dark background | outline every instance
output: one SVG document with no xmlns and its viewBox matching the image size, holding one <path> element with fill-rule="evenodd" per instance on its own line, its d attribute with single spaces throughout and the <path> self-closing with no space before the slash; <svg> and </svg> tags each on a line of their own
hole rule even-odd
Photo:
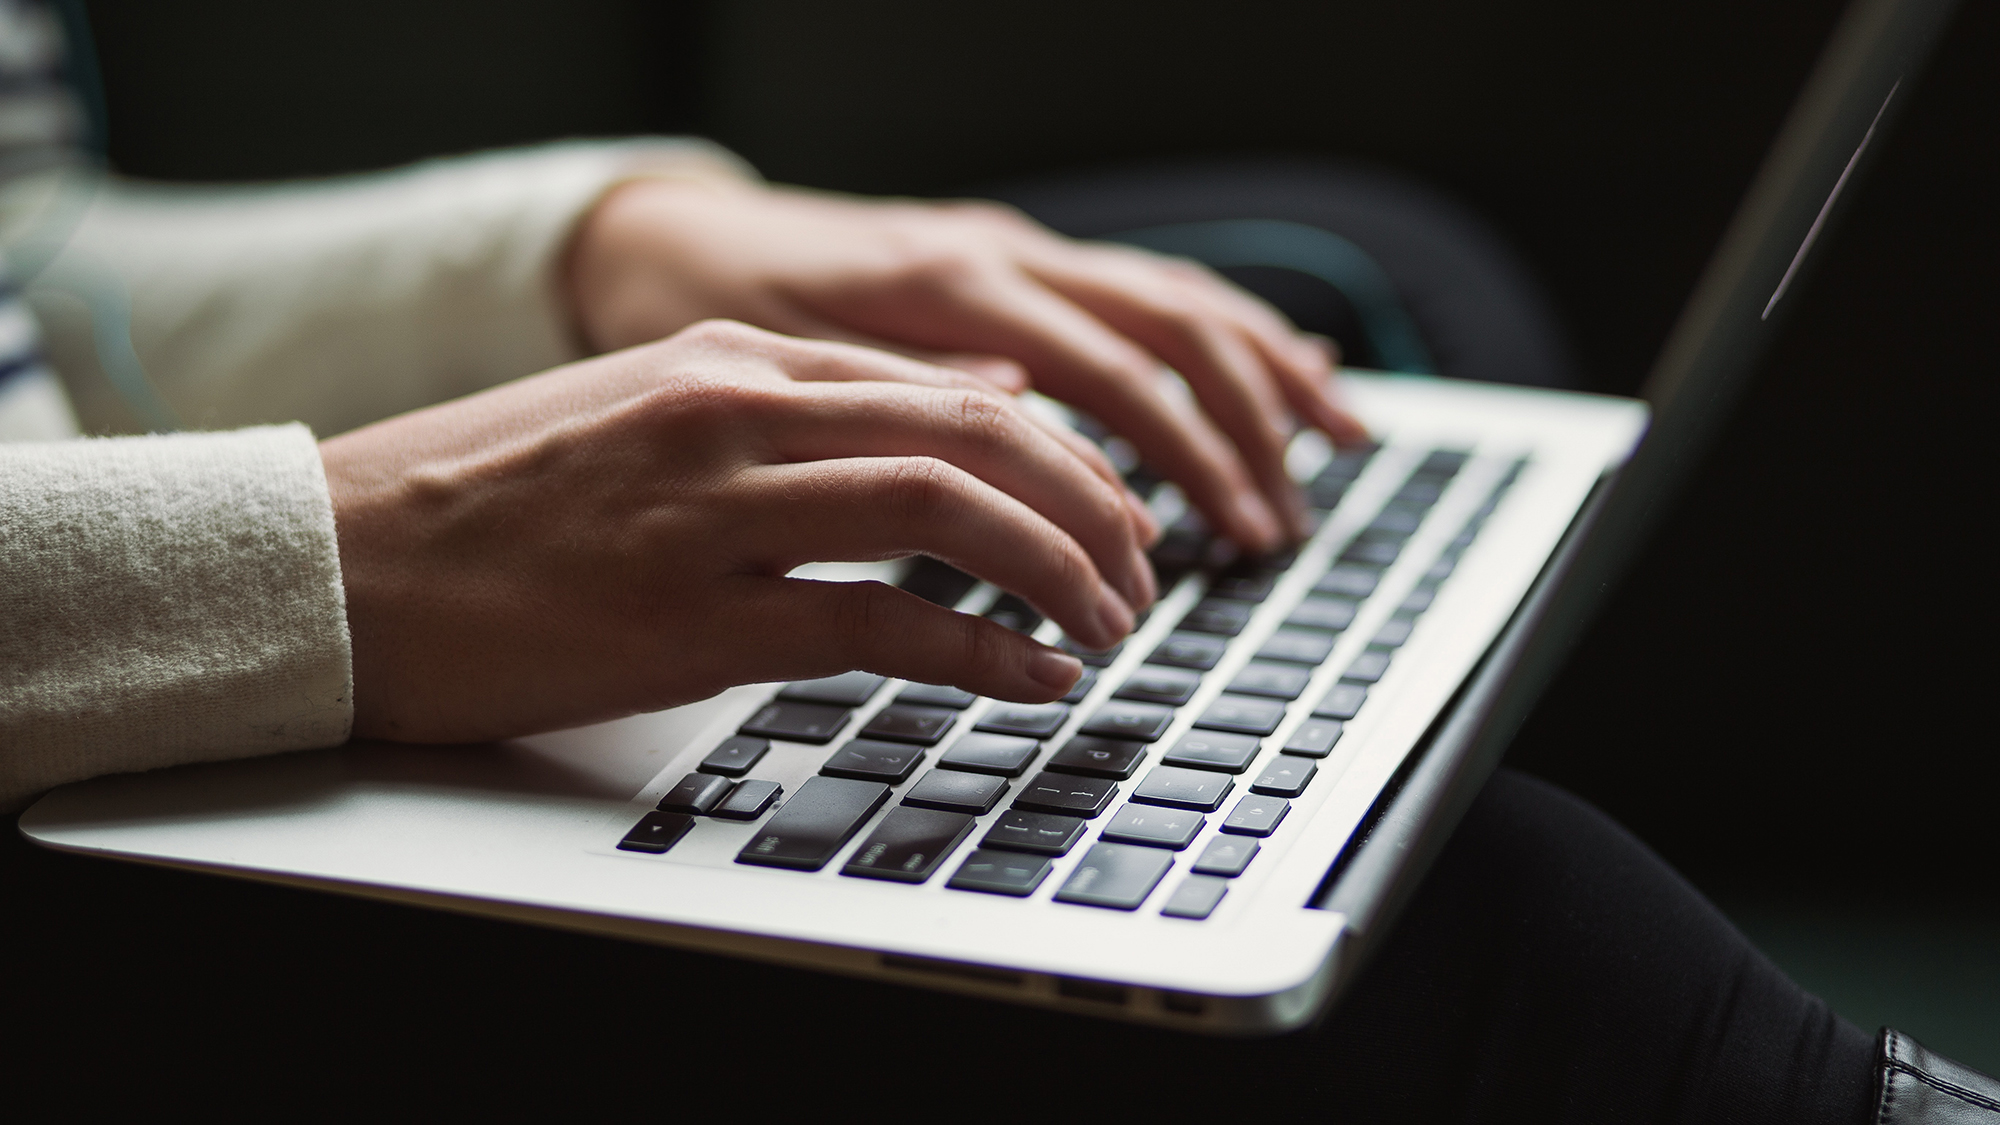
<svg viewBox="0 0 2000 1125">
<path fill-rule="evenodd" d="M 698 131 L 734 147 L 776 180 L 869 192 L 950 193 L 1017 176 L 1197 154 L 1321 154 L 1376 163 L 1430 180 L 1488 219 L 1532 265 L 1562 313 L 1591 389 L 1633 392 L 1842 5 L 1824 0 L 1735 0 L 1205 4 L 1093 0 L 950 6 L 913 0 L 833 5 L 790 0 L 675 5 L 618 0 L 291 0 L 97 0 L 89 5 L 109 105 L 111 161 L 128 174 L 195 181 L 330 173 L 555 136 Z M 1800 900 L 1927 918 L 2000 917 L 2000 770 L 1990 729 L 1990 561 L 1992 362 L 1986 349 L 1996 300 L 2000 10 L 1978 3 L 1963 10 L 1812 273 L 1762 375 L 1711 458 L 1522 734 L 1509 760 L 1598 802 L 1726 905 Z M 640 972 L 654 952 L 317 897 L 18 853 L 10 865 L 42 897 L 89 879 L 163 908 L 180 954 L 218 966 L 210 946 L 258 945 L 262 972 L 287 954 L 326 957 L 330 943 L 380 933 L 456 963 L 433 989 L 469 989 L 489 957 L 569 956 Z M 233 910 L 241 924 L 219 934 L 213 913 Z"/>
</svg>

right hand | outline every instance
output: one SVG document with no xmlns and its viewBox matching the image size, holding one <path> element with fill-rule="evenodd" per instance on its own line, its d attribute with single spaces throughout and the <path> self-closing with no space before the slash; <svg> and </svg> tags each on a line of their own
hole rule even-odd
<svg viewBox="0 0 2000 1125">
<path fill-rule="evenodd" d="M 881 583 L 812 581 L 786 577 L 799 564 L 932 555 L 1021 595 L 1084 645 L 1115 645 L 1157 593 L 1143 550 L 1158 529 L 1092 446 L 1033 421 L 1005 395 L 960 372 L 854 345 L 797 340 L 726 322 L 704 322 L 659 343 L 599 357 L 335 437 L 321 444 L 333 502 L 354 653 L 355 734 L 409 741 L 476 741 L 580 724 L 702 699 L 735 684 L 809 678 L 857 668 L 1023 702 L 1058 699 L 1081 674 L 1077 660 L 993 623 L 938 607 Z"/>
</svg>

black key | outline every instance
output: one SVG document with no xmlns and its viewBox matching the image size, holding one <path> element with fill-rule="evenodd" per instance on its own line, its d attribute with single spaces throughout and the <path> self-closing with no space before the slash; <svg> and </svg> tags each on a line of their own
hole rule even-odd
<svg viewBox="0 0 2000 1125">
<path fill-rule="evenodd" d="M 1335 565 L 1314 586 L 1315 592 L 1349 597 L 1364 598 L 1373 592 L 1380 578 L 1380 572 L 1374 568 L 1350 565 Z"/>
<path fill-rule="evenodd" d="M 1397 616 L 1386 622 L 1371 641 L 1371 645 L 1389 648 L 1399 647 L 1407 641 L 1415 623 L 1413 617 L 1405 616 Z"/>
<path fill-rule="evenodd" d="M 1225 833 L 1261 837 L 1269 837 L 1290 810 L 1289 802 L 1279 797 L 1254 793 L 1239 800 L 1221 826 L 1221 831 Z"/>
<path fill-rule="evenodd" d="M 1043 616 L 1017 595 L 1003 593 L 982 616 L 987 619 L 1019 633 L 1031 633 L 1043 622 Z"/>
<path fill-rule="evenodd" d="M 1104 811 L 1116 791 L 1116 784 L 1112 780 L 1069 775 L 1044 771 L 1028 781 L 1013 803 L 1014 808 L 1076 816 L 1092 820 Z"/>
<path fill-rule="evenodd" d="M 950 888 L 1021 897 L 1032 894 L 1047 875 L 1052 861 L 1049 856 L 992 850 L 981 848 L 968 856 L 946 885 Z"/>
<path fill-rule="evenodd" d="M 1172 867 L 1172 853 L 1156 848 L 1110 843 L 1097 843 L 1084 857 L 1054 897 L 1056 901 L 1125 910 L 1136 910 Z"/>
<path fill-rule="evenodd" d="M 842 868 L 843 875 L 916 883 L 927 880 L 968 835 L 976 820 L 970 815 L 919 808 L 899 807 L 892 809 Z"/>
<path fill-rule="evenodd" d="M 820 773 L 825 776 L 897 784 L 908 778 L 924 755 L 923 751 L 913 746 L 859 739 L 846 744 L 833 754 L 821 768 Z"/>
<path fill-rule="evenodd" d="M 1351 623 L 1359 605 L 1349 599 L 1326 596 L 1314 596 L 1303 599 L 1286 619 L 1285 624 L 1292 627 L 1336 632 L 1346 629 Z"/>
<path fill-rule="evenodd" d="M 1124 645 L 1123 641 L 1108 650 L 1098 651 L 1085 648 L 1071 638 L 1065 637 L 1056 645 L 1061 651 L 1075 656 L 1087 666 L 1102 668 L 1110 665 L 1122 651 Z"/>
<path fill-rule="evenodd" d="M 1256 654 L 1259 659 L 1283 661 L 1316 666 L 1324 661 L 1335 645 L 1335 637 L 1329 634 L 1290 629 L 1277 629 L 1266 641 Z"/>
<path fill-rule="evenodd" d="M 898 587 L 936 605 L 952 609 L 977 583 L 977 579 L 942 562 L 920 555 L 901 581 L 897 582 Z"/>
<path fill-rule="evenodd" d="M 1101 839 L 1172 849 L 1176 851 L 1186 849 L 1205 823 L 1203 816 L 1191 811 L 1132 804 L 1127 804 L 1107 822 L 1101 833 Z"/>
<path fill-rule="evenodd" d="M 1360 564 L 1365 566 L 1386 567 L 1395 562 L 1403 546 L 1400 540 L 1384 539 L 1367 539 L 1350 544 L 1340 555 L 1340 562 Z"/>
<path fill-rule="evenodd" d="M 1192 870 L 1200 874 L 1234 877 L 1241 874 L 1261 848 L 1255 840 L 1241 837 L 1215 836 L 1194 863 Z"/>
<path fill-rule="evenodd" d="M 889 796 L 889 787 L 883 783 L 831 777 L 810 777 L 738 854 L 737 863 L 816 871 L 825 865 Z"/>
<path fill-rule="evenodd" d="M 947 768 L 1006 777 L 1018 777 L 1041 750 L 1041 743 L 1029 738 L 973 732 L 961 737 L 939 760 L 938 765 Z"/>
<path fill-rule="evenodd" d="M 1133 801 L 1208 812 L 1217 810 L 1234 786 L 1233 780 L 1226 774 L 1209 771 L 1161 765 L 1156 767 L 1140 782 L 1131 795 Z"/>
<path fill-rule="evenodd" d="M 1414 477 L 1399 489 L 1393 499 L 1399 502 L 1415 505 L 1433 505 L 1443 492 L 1443 484 L 1439 482 Z"/>
<path fill-rule="evenodd" d="M 1216 877 L 1196 874 L 1184 878 L 1161 909 L 1161 915 L 1194 920 L 1203 920 L 1211 914 L 1228 890 L 1228 880 Z"/>
<path fill-rule="evenodd" d="M 1005 779 L 995 776 L 951 770 L 931 769 L 901 799 L 904 805 L 977 815 L 983 815 L 991 809 L 1010 787 Z"/>
<path fill-rule="evenodd" d="M 1416 471 L 1420 473 L 1447 476 L 1457 473 L 1471 456 L 1468 451 L 1444 450 L 1435 450 L 1430 453 Z"/>
<path fill-rule="evenodd" d="M 782 787 L 775 781 L 752 779 L 739 782 L 724 801 L 711 810 L 710 815 L 722 819 L 753 820 L 763 815 L 782 793 Z"/>
<path fill-rule="evenodd" d="M 816 744 L 823 744 L 831 741 L 845 723 L 851 712 L 847 709 L 820 704 L 789 702 L 775 702 L 761 709 L 738 730 L 740 734 Z"/>
<path fill-rule="evenodd" d="M 1336 683 L 1315 707 L 1313 713 L 1315 717 L 1342 719 L 1352 719 L 1365 701 L 1367 690 L 1365 685 L 1346 683 Z"/>
<path fill-rule="evenodd" d="M 1440 583 L 1450 576 L 1454 569 L 1459 557 L 1449 551 L 1439 557 L 1424 574 L 1423 581 L 1431 583 Z"/>
<path fill-rule="evenodd" d="M 1081 836 L 1086 826 L 1085 820 L 1075 817 L 1011 809 L 1001 814 L 981 842 L 982 847 L 1021 851 L 1054 856 L 1065 855 Z"/>
<path fill-rule="evenodd" d="M 728 737 L 706 756 L 697 768 L 703 772 L 716 774 L 728 777 L 741 777 L 748 773 L 769 750 L 769 740 L 740 736 Z"/>
<path fill-rule="evenodd" d="M 1148 658 L 1149 663 L 1182 667 L 1204 671 L 1212 669 L 1226 651 L 1227 641 L 1221 638 L 1199 634 L 1173 633 Z"/>
<path fill-rule="evenodd" d="M 902 704 L 963 710 L 978 698 L 974 693 L 953 686 L 913 683 L 905 686 L 896 696 L 896 702 Z"/>
<path fill-rule="evenodd" d="M 1115 693 L 1115 698 L 1176 706 L 1186 703 L 1201 683 L 1201 674 L 1190 669 L 1148 664 L 1138 667 Z"/>
<path fill-rule="evenodd" d="M 1324 478 L 1315 479 L 1305 490 L 1309 504 L 1312 508 L 1330 511 L 1338 506 L 1352 482 L 1351 478 L 1340 477 Z"/>
<path fill-rule="evenodd" d="M 1427 610 L 1433 602 L 1437 589 L 1436 584 L 1424 584 L 1414 589 L 1399 606 L 1399 613 L 1419 614 Z"/>
<path fill-rule="evenodd" d="M 1228 686 L 1227 690 L 1232 693 L 1260 696 L 1289 701 L 1297 698 L 1310 680 L 1312 670 L 1293 665 L 1253 662 L 1244 667 Z"/>
<path fill-rule="evenodd" d="M 1242 772 L 1256 756 L 1261 746 L 1260 739 L 1250 735 L 1203 731 L 1193 731 L 1182 737 L 1162 758 L 1163 764 L 1193 768 L 1238 773 Z"/>
<path fill-rule="evenodd" d="M 1256 780 L 1251 783 L 1252 793 L 1276 797 L 1295 798 L 1302 794 L 1316 772 L 1317 765 L 1310 759 L 1287 755 L 1280 755 L 1267 764 Z"/>
<path fill-rule="evenodd" d="M 777 697 L 782 700 L 821 703 L 847 707 L 856 707 L 868 701 L 887 679 L 883 676 L 861 671 L 854 671 L 824 678 L 795 682 L 782 689 Z"/>
<path fill-rule="evenodd" d="M 1102 737 L 1126 739 L 1141 742 L 1150 742 L 1159 738 L 1171 723 L 1174 716 L 1173 708 L 1152 704 L 1113 700 L 1104 704 L 1080 727 L 1080 733 Z"/>
<path fill-rule="evenodd" d="M 974 729 L 987 732 L 1018 735 L 1036 738 L 1045 738 L 1053 734 L 1068 718 L 1069 706 L 1059 703 L 1032 705 L 1002 703 L 994 706 L 981 719 Z"/>
<path fill-rule="evenodd" d="M 1084 666 L 1078 679 L 1059 702 L 1073 705 L 1082 701 L 1096 683 L 1099 671 L 1096 667 Z"/>
<path fill-rule="evenodd" d="M 1198 604 L 1180 622 L 1179 628 L 1188 631 L 1233 637 L 1242 631 L 1255 607 L 1239 602 L 1210 598 Z"/>
<path fill-rule="evenodd" d="M 660 811 L 699 815 L 707 813 L 721 802 L 729 792 L 733 784 L 728 778 L 714 774 L 695 772 L 686 775 L 662 797 L 657 806 Z"/>
<path fill-rule="evenodd" d="M 888 741 L 906 742 L 924 746 L 935 745 L 958 719 L 958 712 L 947 709 L 899 705 L 882 708 L 859 732 L 862 737 Z"/>
<path fill-rule="evenodd" d="M 688 814 L 656 811 L 647 814 L 626 835 L 617 846 L 621 850 L 658 854 L 668 850 L 691 830 L 696 821 Z"/>
<path fill-rule="evenodd" d="M 1286 708 L 1282 701 L 1223 695 L 1216 698 L 1193 724 L 1199 728 L 1268 736 L 1283 720 Z"/>
<path fill-rule="evenodd" d="M 1283 753 L 1319 758 L 1328 755 L 1344 731 L 1344 723 L 1338 719 L 1312 717 L 1295 730 L 1282 749 Z"/>
<path fill-rule="evenodd" d="M 1370 649 L 1357 656 L 1342 674 L 1342 680 L 1371 684 L 1377 682 L 1390 664 L 1391 653 L 1387 651 Z"/>
<path fill-rule="evenodd" d="M 1419 528 L 1428 509 L 1424 507 L 1405 505 L 1392 503 L 1386 506 L 1368 526 L 1369 531 L 1408 536 Z"/>
<path fill-rule="evenodd" d="M 1145 754 L 1145 744 L 1126 740 L 1087 736 L 1079 736 L 1070 740 L 1046 763 L 1046 768 L 1057 772 L 1116 779 L 1129 778 Z"/>
<path fill-rule="evenodd" d="M 1214 579 L 1207 593 L 1209 597 L 1220 598 L 1253 603 L 1264 601 L 1274 587 L 1282 571 L 1251 571 L 1232 568 Z"/>
</svg>

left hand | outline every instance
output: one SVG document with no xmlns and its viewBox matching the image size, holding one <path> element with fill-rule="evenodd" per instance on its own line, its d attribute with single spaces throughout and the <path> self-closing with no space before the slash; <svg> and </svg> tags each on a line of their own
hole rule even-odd
<svg viewBox="0 0 2000 1125">
<path fill-rule="evenodd" d="M 1269 550 L 1304 533 L 1304 505 L 1283 464 L 1294 415 L 1340 442 L 1363 440 L 1366 432 L 1332 397 L 1332 357 L 1267 306 L 1197 264 L 1125 247 L 1067 241 L 1001 205 L 866 199 L 749 184 L 640 179 L 614 189 L 587 215 L 570 247 L 564 278 L 579 329 L 592 350 L 611 350 L 660 338 L 704 318 L 732 318 L 789 335 L 860 343 L 960 368 L 1014 392 L 1032 386 L 1093 415 L 1135 444 L 1143 458 L 1177 483 L 1212 525 L 1251 550 Z M 1177 405 L 1157 378 L 1162 363 L 1183 375 L 1201 410 Z"/>
</svg>

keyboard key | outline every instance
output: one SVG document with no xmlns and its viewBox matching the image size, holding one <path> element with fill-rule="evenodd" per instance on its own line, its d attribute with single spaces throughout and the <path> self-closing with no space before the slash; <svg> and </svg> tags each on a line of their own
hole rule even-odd
<svg viewBox="0 0 2000 1125">
<path fill-rule="evenodd" d="M 688 814 L 656 811 L 648 813 L 626 835 L 617 846 L 621 850 L 658 854 L 668 850 L 691 830 L 696 821 Z"/>
<path fill-rule="evenodd" d="M 1014 808 L 1094 819 L 1104 811 L 1116 791 L 1116 784 L 1112 780 L 1069 775 L 1044 771 L 1028 781 L 1013 803 Z"/>
<path fill-rule="evenodd" d="M 1108 650 L 1100 651 L 1087 649 L 1071 638 L 1065 637 L 1059 641 L 1057 646 L 1061 651 L 1077 657 L 1086 666 L 1102 668 L 1114 662 L 1124 647 L 1123 641 Z"/>
<path fill-rule="evenodd" d="M 1419 528 L 1428 511 L 1428 507 L 1391 503 L 1385 507 L 1368 526 L 1367 531 L 1391 535 L 1409 536 Z"/>
<path fill-rule="evenodd" d="M 813 703 L 776 702 L 762 708 L 738 730 L 740 734 L 815 744 L 824 744 L 831 741 L 845 723 L 851 712 L 847 709 Z"/>
<path fill-rule="evenodd" d="M 1197 874 L 1184 878 L 1161 909 L 1161 915 L 1202 921 L 1210 915 L 1228 891 L 1227 879 Z"/>
<path fill-rule="evenodd" d="M 897 583 L 897 587 L 934 604 L 949 608 L 955 607 L 978 582 L 976 578 L 946 564 L 925 556 L 918 556 L 902 579 Z"/>
<path fill-rule="evenodd" d="M 1140 782 L 1131 795 L 1133 801 L 1208 812 L 1217 810 L 1234 786 L 1233 780 L 1225 773 L 1162 765 L 1156 767 Z"/>
<path fill-rule="evenodd" d="M 1046 877 L 1053 860 L 1048 856 L 980 848 L 968 856 L 948 882 L 948 888 L 1022 897 L 1032 894 Z"/>
<path fill-rule="evenodd" d="M 909 777 L 923 756 L 922 749 L 907 745 L 857 739 L 846 744 L 832 755 L 819 771 L 823 776 L 898 784 Z"/>
<path fill-rule="evenodd" d="M 1268 597 L 1282 571 L 1264 570 L 1246 570 L 1233 567 L 1214 579 L 1207 593 L 1209 597 L 1253 603 L 1260 602 Z"/>
<path fill-rule="evenodd" d="M 1084 666 L 1079 677 L 1066 694 L 1061 698 L 1060 702 L 1072 705 L 1080 703 L 1095 685 L 1099 674 L 1099 669 L 1088 666 Z"/>
<path fill-rule="evenodd" d="M 945 768 L 1006 777 L 1019 777 L 1039 752 L 1042 744 L 1031 738 L 973 732 L 964 735 L 939 760 L 938 765 Z"/>
<path fill-rule="evenodd" d="M 710 815 L 720 819 L 753 820 L 763 815 L 782 793 L 782 787 L 775 781 L 752 779 L 737 783 L 723 802 L 712 809 Z"/>
<path fill-rule="evenodd" d="M 1240 633 L 1247 623 L 1255 606 L 1229 600 L 1211 599 L 1200 603 L 1183 618 L 1179 626 L 1181 630 L 1232 637 Z"/>
<path fill-rule="evenodd" d="M 1172 867 L 1172 853 L 1157 848 L 1111 843 L 1097 843 L 1090 850 L 1055 895 L 1055 901 L 1125 910 L 1136 910 Z"/>
<path fill-rule="evenodd" d="M 1397 616 L 1386 622 L 1371 641 L 1371 645 L 1392 648 L 1400 647 L 1406 642 L 1414 626 L 1414 618 L 1407 616 Z"/>
<path fill-rule="evenodd" d="M 1318 593 L 1359 598 L 1364 598 L 1372 594 L 1379 580 L 1380 572 L 1374 568 L 1350 565 L 1335 565 L 1314 585 L 1314 591 Z"/>
<path fill-rule="evenodd" d="M 1185 849 L 1205 824 L 1204 817 L 1191 811 L 1132 804 L 1127 804 L 1107 822 L 1101 833 L 1101 839 L 1179 850 Z"/>
<path fill-rule="evenodd" d="M 1358 608 L 1358 603 L 1344 598 L 1325 596 L 1314 596 L 1303 599 L 1286 619 L 1285 624 L 1289 627 L 1337 632 L 1348 628 Z"/>
<path fill-rule="evenodd" d="M 1431 452 L 1417 470 L 1418 473 L 1448 476 L 1457 473 L 1470 457 L 1469 451 L 1447 450 L 1436 450 Z"/>
<path fill-rule="evenodd" d="M 1336 683 L 1315 707 L 1312 714 L 1316 717 L 1342 719 L 1352 719 L 1365 701 L 1367 690 L 1365 685 L 1346 683 Z"/>
<path fill-rule="evenodd" d="M 787 801 L 736 857 L 738 863 L 813 871 L 822 868 L 886 800 L 890 790 L 886 784 L 833 777 L 812 777 Z"/>
<path fill-rule="evenodd" d="M 1336 719 L 1312 717 L 1295 730 L 1282 749 L 1283 753 L 1317 758 L 1327 756 L 1344 731 L 1344 723 Z"/>
<path fill-rule="evenodd" d="M 905 686 L 896 696 L 896 702 L 902 704 L 963 710 L 978 698 L 974 693 L 953 686 L 913 683 Z"/>
<path fill-rule="evenodd" d="M 779 692 L 777 699 L 828 704 L 844 707 L 856 707 L 868 701 L 886 681 L 885 677 L 868 672 L 854 671 L 834 676 L 791 683 Z"/>
<path fill-rule="evenodd" d="M 1043 621 L 1042 615 L 1017 595 L 1003 593 L 982 616 L 987 619 L 1019 633 L 1032 633 Z"/>
<path fill-rule="evenodd" d="M 1079 728 L 1081 733 L 1100 737 L 1119 738 L 1140 742 L 1150 742 L 1159 738 L 1171 723 L 1174 716 L 1173 708 L 1152 704 L 1113 700 L 1104 704 Z"/>
<path fill-rule="evenodd" d="M 1352 543 L 1340 555 L 1340 562 L 1376 567 L 1386 567 L 1395 562 L 1402 549 L 1402 541 L 1398 539 L 1367 539 Z"/>
<path fill-rule="evenodd" d="M 977 724 L 974 729 L 991 733 L 1012 734 L 1035 738 L 1045 738 L 1053 734 L 1069 716 L 1069 706 L 1059 703 L 1032 705 L 1001 703 L 990 709 Z"/>
<path fill-rule="evenodd" d="M 1274 732 L 1285 716 L 1285 704 L 1280 700 L 1259 699 L 1228 695 L 1223 695 L 1216 698 L 1195 722 L 1195 726 L 1203 729 L 1227 731 L 1257 735 L 1267 735 Z"/>
<path fill-rule="evenodd" d="M 1443 485 L 1437 481 L 1414 478 L 1404 484 L 1392 498 L 1398 502 L 1415 505 L 1433 505 L 1442 493 Z"/>
<path fill-rule="evenodd" d="M 1282 661 L 1316 666 L 1324 661 L 1335 645 L 1335 637 L 1329 634 L 1290 629 L 1277 629 L 1266 641 L 1256 654 L 1259 659 Z"/>
<path fill-rule="evenodd" d="M 1046 768 L 1057 772 L 1116 779 L 1129 778 L 1145 755 L 1145 744 L 1127 740 L 1087 736 L 1079 736 L 1070 740 L 1046 763 Z"/>
<path fill-rule="evenodd" d="M 1200 874 L 1235 877 L 1242 873 L 1261 848 L 1256 840 L 1241 837 L 1215 836 L 1194 863 L 1192 870 Z"/>
<path fill-rule="evenodd" d="M 1448 551 L 1437 559 L 1423 576 L 1423 581 L 1431 583 L 1440 583 L 1450 576 L 1457 564 L 1458 556 Z"/>
<path fill-rule="evenodd" d="M 1276 797 L 1295 798 L 1302 794 L 1316 772 L 1317 766 L 1311 759 L 1281 754 L 1267 765 L 1251 785 L 1252 793 Z"/>
<path fill-rule="evenodd" d="M 982 847 L 1021 851 L 1054 856 L 1066 855 L 1081 836 L 1086 826 L 1086 821 L 1076 817 L 1009 809 L 997 819 L 981 842 Z"/>
<path fill-rule="evenodd" d="M 1254 793 L 1239 800 L 1222 824 L 1221 831 L 1226 833 L 1268 838 L 1289 812 L 1289 802 L 1279 797 L 1262 795 Z"/>
<path fill-rule="evenodd" d="M 769 740 L 740 736 L 728 737 L 706 756 L 697 768 L 703 772 L 716 774 L 728 777 L 741 777 L 748 773 L 769 750 Z"/>
<path fill-rule="evenodd" d="M 890 811 L 842 869 L 843 875 L 916 883 L 925 882 L 966 837 L 976 821 L 970 815 L 919 808 L 897 807 Z"/>
<path fill-rule="evenodd" d="M 1343 680 L 1361 683 L 1376 683 L 1390 664 L 1391 652 L 1376 650 L 1368 650 L 1359 655 L 1355 659 L 1341 675 Z"/>
<path fill-rule="evenodd" d="M 1114 698 L 1175 706 L 1185 704 L 1200 685 L 1201 676 L 1198 672 L 1185 668 L 1146 664 L 1134 670 L 1123 685 L 1114 693 Z"/>
<path fill-rule="evenodd" d="M 687 774 L 662 797 L 657 806 L 660 811 L 699 815 L 707 813 L 722 801 L 729 792 L 733 784 L 728 778 L 714 774 L 696 772 Z"/>
<path fill-rule="evenodd" d="M 958 719 L 958 713 L 950 709 L 893 705 L 880 710 L 859 732 L 862 737 L 888 741 L 906 742 L 924 746 L 935 745 Z"/>
<path fill-rule="evenodd" d="M 1149 663 L 1174 666 L 1205 671 L 1212 669 L 1226 651 L 1227 642 L 1224 638 L 1188 633 L 1173 633 L 1148 658 Z"/>
<path fill-rule="evenodd" d="M 1293 665 L 1253 662 L 1244 667 L 1227 687 L 1230 693 L 1260 696 L 1289 701 L 1297 698 L 1310 680 L 1312 670 Z"/>
<path fill-rule="evenodd" d="M 1162 759 L 1164 764 L 1183 767 L 1239 773 L 1246 769 L 1261 747 L 1260 739 L 1249 735 L 1204 731 L 1192 731 L 1178 740 Z"/>
<path fill-rule="evenodd" d="M 1400 605 L 1398 612 L 1410 614 L 1420 614 L 1428 609 L 1434 600 L 1437 589 L 1436 584 L 1425 584 L 1415 588 Z"/>
<path fill-rule="evenodd" d="M 1001 777 L 960 771 L 931 769 L 902 798 L 902 804 L 924 808 L 978 815 L 988 813 L 1011 786 Z"/>
</svg>

